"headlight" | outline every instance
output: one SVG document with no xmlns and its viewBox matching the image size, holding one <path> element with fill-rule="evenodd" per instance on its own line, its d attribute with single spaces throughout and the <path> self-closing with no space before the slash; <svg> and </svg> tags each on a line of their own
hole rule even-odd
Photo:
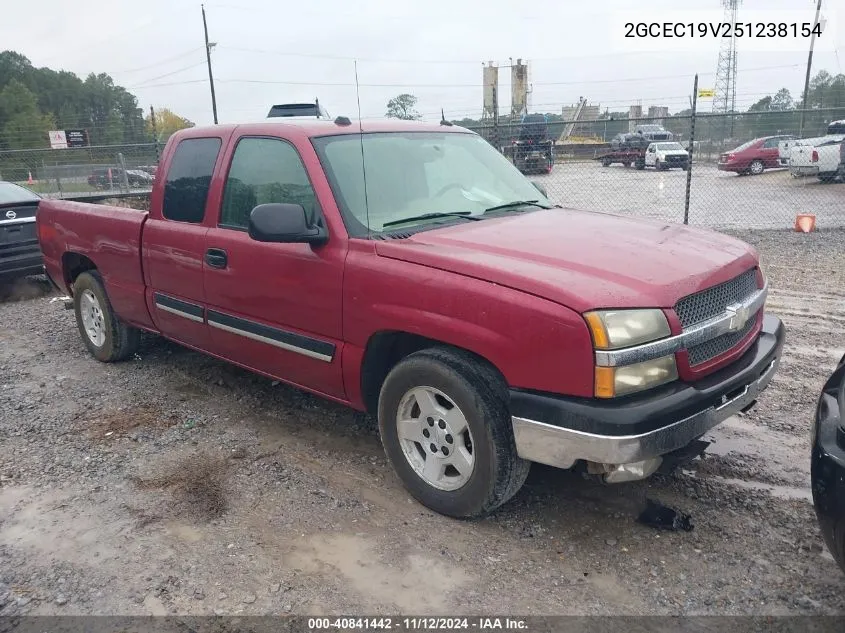
<svg viewBox="0 0 845 633">
<path fill-rule="evenodd" d="M 595 396 L 601 398 L 612 398 L 647 389 L 676 380 L 678 376 L 674 354 L 631 365 L 616 367 L 595 367 Z"/>
<path fill-rule="evenodd" d="M 584 314 L 591 331 L 596 349 L 609 350 L 633 346 L 663 338 L 671 334 L 669 324 L 662 310 L 656 309 L 636 309 L 632 310 L 598 311 Z"/>
</svg>

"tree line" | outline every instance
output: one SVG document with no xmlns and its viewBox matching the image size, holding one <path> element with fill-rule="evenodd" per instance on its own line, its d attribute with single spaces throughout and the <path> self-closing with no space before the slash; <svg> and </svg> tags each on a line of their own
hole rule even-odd
<svg viewBox="0 0 845 633">
<path fill-rule="evenodd" d="M 156 126 L 139 106 L 137 98 L 123 87 L 115 84 L 113 78 L 106 73 L 90 74 L 83 80 L 72 72 L 35 67 L 23 54 L 8 50 L 0 52 L 0 150 L 49 148 L 48 130 L 87 129 L 90 145 L 113 145 L 163 141 L 177 129 L 193 126 L 193 123 L 165 109 L 156 112 Z"/>
</svg>

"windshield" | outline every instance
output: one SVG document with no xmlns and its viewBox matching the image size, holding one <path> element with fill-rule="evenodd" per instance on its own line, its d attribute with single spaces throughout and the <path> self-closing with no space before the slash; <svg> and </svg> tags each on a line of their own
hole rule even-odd
<svg viewBox="0 0 845 633">
<path fill-rule="evenodd" d="M 674 150 L 682 151 L 686 151 L 681 144 L 676 142 L 670 143 L 660 143 L 656 144 L 656 149 L 662 151 L 676 151 Z"/>
<path fill-rule="evenodd" d="M 12 183 L 6 182 L 0 182 L 0 204 L 14 203 L 35 202 L 41 199 L 39 196 L 29 190 Z"/>
<path fill-rule="evenodd" d="M 389 224 L 388 230 L 399 221 L 427 214 L 464 214 L 468 216 L 480 216 L 489 208 L 518 201 L 536 201 L 538 205 L 549 207 L 553 204 L 502 155 L 478 135 L 466 133 L 410 132 L 390 132 L 331 136 L 315 138 L 313 142 L 343 213 L 345 222 L 351 235 L 359 237 L 366 236 L 369 231 L 381 231 Z M 401 226 L 403 230 L 442 221 L 462 221 L 459 217 L 451 216 L 449 220 L 434 218 L 411 220 Z M 366 175 L 366 192 L 362 165 L 362 149 Z"/>
</svg>

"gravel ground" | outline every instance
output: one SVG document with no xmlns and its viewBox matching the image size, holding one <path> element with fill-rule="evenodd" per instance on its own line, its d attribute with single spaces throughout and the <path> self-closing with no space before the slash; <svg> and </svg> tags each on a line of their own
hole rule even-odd
<svg viewBox="0 0 845 633">
<path fill-rule="evenodd" d="M 692 174 L 689 221 L 692 225 L 725 229 L 753 228 L 773 230 L 792 228 L 798 213 L 816 214 L 819 228 L 845 228 L 845 215 L 841 212 L 845 183 L 821 183 L 816 177 L 794 178 L 784 169 L 769 170 L 758 176 L 739 176 L 733 173 L 718 171 L 714 163 L 695 163 Z M 562 205 L 624 214 L 643 215 L 666 221 L 681 222 L 684 215 L 687 173 L 678 169 L 658 172 L 650 168 L 642 171 L 618 165 L 603 167 L 597 161 L 558 163 L 551 174 L 529 177 L 545 186 L 551 198 Z"/>
<path fill-rule="evenodd" d="M 789 338 L 780 372 L 756 409 L 717 428 L 708 454 L 673 475 L 633 484 L 603 486 L 563 471 L 535 466 L 523 491 L 493 517 L 466 523 L 439 516 L 410 500 L 385 461 L 374 420 L 153 337 L 146 338 L 136 359 L 113 365 L 98 364 L 84 351 L 71 313 L 36 279 L 3 290 L 0 312 L 0 615 L 23 614 L 456 614 L 796 614 L 845 613 L 843 576 L 822 544 L 809 498 L 809 427 L 819 387 L 845 349 L 841 323 L 845 317 L 845 231 L 801 234 L 763 231 L 742 233 L 764 256 L 773 287 L 770 310 L 784 318 Z M 660 532 L 635 522 L 647 495 L 690 514 L 695 528 L 689 532 Z"/>
</svg>

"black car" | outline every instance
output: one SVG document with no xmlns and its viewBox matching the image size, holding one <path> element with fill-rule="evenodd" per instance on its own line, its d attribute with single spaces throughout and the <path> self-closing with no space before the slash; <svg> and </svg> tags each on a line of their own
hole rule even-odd
<svg viewBox="0 0 845 633">
<path fill-rule="evenodd" d="M 35 229 L 36 209 L 42 197 L 29 190 L 13 183 L 0 181 L 0 283 L 14 278 L 43 273 L 42 257 Z"/>
<path fill-rule="evenodd" d="M 811 474 L 813 501 L 820 528 L 828 548 L 845 573 L 845 356 L 843 356 L 834 372 L 825 384 L 818 402 L 812 434 L 812 451 Z"/>
</svg>

